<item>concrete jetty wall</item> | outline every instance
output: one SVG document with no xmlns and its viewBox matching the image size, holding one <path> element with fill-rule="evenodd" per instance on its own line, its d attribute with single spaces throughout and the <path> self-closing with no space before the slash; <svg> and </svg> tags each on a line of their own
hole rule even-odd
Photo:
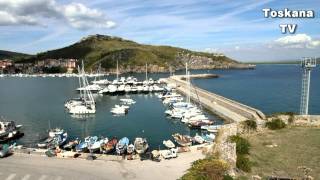
<svg viewBox="0 0 320 180">
<path fill-rule="evenodd" d="M 210 111 L 219 116 L 227 120 L 234 122 L 240 122 L 249 119 L 254 119 L 258 121 L 266 118 L 264 114 L 259 110 L 243 104 L 235 101 L 216 94 L 194 86 L 192 86 L 190 92 L 192 100 L 196 101 L 200 101 L 203 106 Z M 185 95 L 189 95 L 189 90 L 187 82 L 183 80 L 186 76 L 172 76 L 164 80 L 167 84 L 174 84 L 177 86 L 177 90 Z M 202 74 L 201 77 L 205 77 L 207 76 Z M 193 75 L 194 78 L 198 75 Z"/>
</svg>

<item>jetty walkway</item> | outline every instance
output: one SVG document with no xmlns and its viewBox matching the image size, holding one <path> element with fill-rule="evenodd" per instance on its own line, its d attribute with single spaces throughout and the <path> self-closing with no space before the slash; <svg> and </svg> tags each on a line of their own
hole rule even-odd
<svg viewBox="0 0 320 180">
<path fill-rule="evenodd" d="M 239 122 L 244 121 L 248 119 L 254 119 L 258 121 L 265 119 L 267 117 L 259 110 L 254 108 L 224 97 L 220 95 L 213 93 L 192 85 L 189 92 L 188 83 L 184 79 L 187 77 L 184 75 L 176 75 L 165 79 L 161 79 L 166 83 L 169 84 L 175 84 L 178 91 L 186 95 L 190 94 L 190 98 L 195 101 L 199 101 L 202 105 L 204 107 L 215 114 L 226 120 L 233 122 Z M 199 75 L 199 78 L 212 77 L 212 74 L 201 74 L 197 75 L 191 75 L 190 78 L 197 78 Z"/>
</svg>

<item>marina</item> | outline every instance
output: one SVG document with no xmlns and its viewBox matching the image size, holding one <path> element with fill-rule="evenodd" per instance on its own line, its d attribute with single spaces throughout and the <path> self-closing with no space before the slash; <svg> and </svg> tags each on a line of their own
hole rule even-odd
<svg viewBox="0 0 320 180">
<path fill-rule="evenodd" d="M 36 131 L 30 120 L 22 122 L 25 117 L 29 117 L 35 114 L 26 114 L 28 116 L 12 117 L 13 113 L 6 117 L 16 120 L 18 124 L 23 124 L 25 136 L 16 142 L 27 147 L 35 147 L 45 137 L 47 130 L 51 127 L 63 127 L 68 133 L 68 144 L 78 139 L 82 140 L 89 136 L 107 137 L 110 141 L 114 137 L 122 138 L 127 137 L 133 145 L 136 137 L 141 137 L 146 138 L 151 149 L 164 149 L 170 145 L 170 142 L 177 142 L 172 135 L 177 133 L 188 136 L 193 137 L 199 142 L 205 141 L 211 138 L 210 136 L 200 136 L 204 134 L 216 133 L 222 123 L 222 119 L 209 113 L 203 107 L 204 116 L 197 116 L 201 122 L 184 124 L 187 122 L 178 111 L 172 114 L 168 117 L 166 113 L 172 111 L 167 105 L 173 101 L 181 101 L 175 105 L 176 107 L 186 105 L 189 99 L 185 91 L 186 98 L 182 97 L 179 93 L 164 94 L 159 92 L 149 93 L 143 93 L 105 94 L 93 93 L 92 95 L 96 103 L 97 112 L 91 115 L 79 116 L 70 114 L 64 110 L 64 103 L 67 97 L 77 97 L 79 94 L 75 91 L 79 86 L 78 79 L 65 79 L 56 78 L 58 79 L 51 79 L 49 84 L 43 79 L 29 79 L 28 83 L 35 81 L 41 86 L 42 82 L 53 87 L 44 92 L 38 92 L 36 97 L 49 95 L 56 97 L 50 100 L 54 111 L 41 107 L 41 104 L 49 102 L 41 98 L 37 98 L 37 104 L 33 104 L 37 109 L 28 110 L 35 112 L 39 111 L 40 115 L 36 113 L 38 117 L 34 118 L 39 120 L 33 122 L 40 125 Z M 130 112 L 121 116 L 115 116 L 109 111 L 117 105 L 130 106 Z M 63 89 L 68 86 L 65 86 L 65 80 L 70 87 L 65 90 L 65 95 L 61 96 L 62 91 L 56 91 L 55 89 Z M 143 82 L 146 76 L 138 73 L 135 77 Z M 200 112 L 201 108 L 189 113 L 185 114 L 186 117 Z M 43 117 L 43 112 L 49 112 L 50 117 L 39 119 L 39 115 Z M 156 77 L 152 73 L 153 79 L 166 76 L 166 74 L 161 74 Z M 192 98 L 195 105 L 199 108 L 198 99 Z M 204 79 L 198 79 L 193 81 L 194 85 L 204 80 Z M 61 114 L 65 114 L 57 119 L 55 114 Z M 12 81 L 12 79 L 3 78 L 2 81 Z M 30 102 L 30 96 L 23 97 Z M 8 102 L 10 108 L 10 102 L 5 100 L 2 102 Z M 138 113 L 140 112 L 153 112 L 151 113 Z M 16 78 L 15 81 L 23 82 Z M 89 80 L 94 83 L 94 78 Z M 18 103 L 15 108 L 20 108 Z M 163 142 L 170 140 L 167 144 Z M 219 78 L 212 80 L 219 81 Z M 28 92 L 31 95 L 33 90 Z M 155 122 L 159 126 L 154 126 Z M 60 82 L 62 86 L 58 87 Z M 112 77 L 107 78 L 112 80 Z M 213 122 L 213 125 L 208 122 Z M 129 123 L 133 121 L 136 123 Z M 211 79 L 206 80 L 211 81 Z"/>
</svg>

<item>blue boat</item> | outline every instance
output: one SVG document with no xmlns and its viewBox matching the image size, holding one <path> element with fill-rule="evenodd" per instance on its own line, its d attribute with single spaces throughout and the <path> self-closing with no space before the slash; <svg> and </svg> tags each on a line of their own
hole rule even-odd
<svg viewBox="0 0 320 180">
<path fill-rule="evenodd" d="M 88 150 L 88 146 L 89 146 L 95 143 L 98 139 L 98 137 L 96 136 L 89 136 L 85 138 L 85 140 L 76 146 L 76 151 L 79 152 L 84 152 Z"/>
<path fill-rule="evenodd" d="M 120 139 L 116 146 L 116 150 L 117 154 L 121 155 L 121 154 L 125 153 L 125 152 L 127 148 L 129 143 L 129 139 L 126 137 L 122 137 L 124 138 Z"/>
</svg>

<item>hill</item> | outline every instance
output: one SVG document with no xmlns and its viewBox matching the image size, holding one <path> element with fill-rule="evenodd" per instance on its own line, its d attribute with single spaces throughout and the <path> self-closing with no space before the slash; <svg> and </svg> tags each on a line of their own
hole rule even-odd
<svg viewBox="0 0 320 180">
<path fill-rule="evenodd" d="M 0 50 L 0 59 L 10 59 L 16 61 L 21 60 L 21 59 L 30 57 L 31 55 L 26 54 L 22 53 L 8 51 L 2 50 Z"/>
<path fill-rule="evenodd" d="M 121 72 L 139 72 L 144 71 L 146 62 L 151 66 L 147 66 L 151 72 L 159 72 L 168 71 L 170 66 L 174 69 L 183 69 L 185 62 L 188 62 L 193 69 L 203 69 L 226 68 L 244 68 L 248 66 L 240 63 L 239 63 L 223 55 L 211 54 L 212 53 L 197 52 L 175 47 L 167 46 L 157 46 L 140 44 L 133 41 L 127 40 L 117 37 L 102 35 L 93 35 L 82 39 L 78 42 L 63 48 L 40 53 L 30 58 L 23 59 L 27 61 L 34 61 L 44 59 L 57 58 L 76 58 L 84 61 L 86 69 L 93 69 L 97 68 L 99 64 L 105 69 L 112 72 L 116 66 L 116 61 L 119 60 L 119 65 L 121 69 Z"/>
</svg>

